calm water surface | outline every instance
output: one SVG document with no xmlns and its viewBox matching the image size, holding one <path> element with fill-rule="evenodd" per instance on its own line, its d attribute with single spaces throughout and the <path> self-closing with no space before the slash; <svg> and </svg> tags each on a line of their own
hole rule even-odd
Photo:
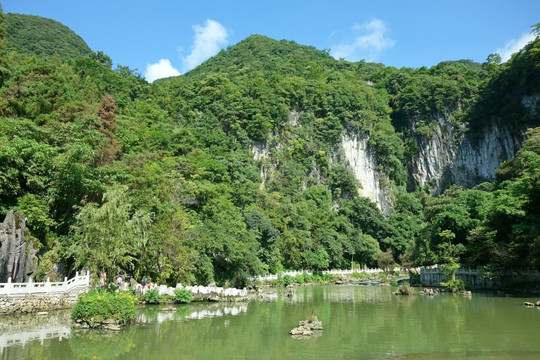
<svg viewBox="0 0 540 360">
<path fill-rule="evenodd" d="M 175 314 L 159 312 L 160 306 L 139 308 L 139 324 L 127 328 L 119 333 L 111 333 L 70 329 L 69 312 L 54 313 L 46 317 L 0 318 L 0 350 L 2 359 L 277 359 L 540 359 L 540 311 L 535 308 L 524 308 L 521 303 L 537 299 L 495 297 L 484 294 L 475 294 L 470 298 L 445 294 L 433 297 L 392 295 L 393 288 L 369 286 L 322 286 L 296 288 L 292 299 L 280 296 L 269 302 L 255 302 L 236 304 L 195 304 L 180 306 Z M 316 312 L 324 327 L 323 336 L 308 340 L 293 339 L 287 333 L 312 310 Z"/>
</svg>

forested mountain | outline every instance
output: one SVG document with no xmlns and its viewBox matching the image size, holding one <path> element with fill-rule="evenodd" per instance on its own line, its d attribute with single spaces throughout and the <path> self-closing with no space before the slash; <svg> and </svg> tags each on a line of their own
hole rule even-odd
<svg viewBox="0 0 540 360">
<path fill-rule="evenodd" d="M 30 56 L 35 56 L 50 57 L 56 54 L 63 60 L 81 57 L 90 56 L 93 52 L 88 46 L 85 41 L 66 26 L 54 20 L 45 18 L 39 16 L 9 13 L 4 15 L 4 19 L 6 27 L 7 51 L 15 51 Z"/>
<path fill-rule="evenodd" d="M 334 60 L 327 52 L 254 34 L 184 75 L 148 84 L 137 72 L 122 66 L 112 69 L 110 58 L 101 52 L 81 58 L 59 53 L 57 57 L 27 56 L 0 30 L 0 217 L 13 208 L 27 214 L 30 233 L 40 255 L 38 279 L 83 268 L 104 269 L 111 276 L 122 272 L 140 279 L 144 274 L 161 283 L 191 282 L 203 284 L 214 281 L 242 286 L 251 275 L 290 269 L 351 268 L 351 262 L 371 266 L 386 256 L 405 265 L 458 261 L 465 265 L 497 270 L 538 267 L 540 160 L 538 128 L 529 131 L 521 151 L 526 128 L 540 125 L 538 102 L 540 39 L 536 39 L 506 63 L 459 61 L 445 62 L 431 68 L 399 69 L 378 64 Z"/>
</svg>

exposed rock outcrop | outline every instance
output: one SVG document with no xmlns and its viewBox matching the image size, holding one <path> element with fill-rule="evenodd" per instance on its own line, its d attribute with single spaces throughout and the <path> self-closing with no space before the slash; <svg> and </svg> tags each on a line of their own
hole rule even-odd
<svg viewBox="0 0 540 360">
<path fill-rule="evenodd" d="M 10 276 L 12 282 L 26 282 L 30 276 L 34 276 L 37 270 L 37 262 L 36 255 L 37 251 L 31 243 L 27 241 L 26 224 L 26 218 L 22 212 L 15 213 L 11 210 L 6 216 L 4 222 L 0 224 L 0 282 L 6 282 Z"/>
<path fill-rule="evenodd" d="M 495 171 L 501 163 L 513 157 L 520 148 L 526 128 L 520 129 L 512 129 L 495 123 L 481 132 L 467 132 L 463 135 L 462 130 L 443 116 L 439 116 L 430 137 L 417 137 L 418 152 L 411 162 L 410 177 L 414 186 L 427 186 L 432 194 L 440 194 L 448 184 L 453 183 L 465 188 L 470 188 L 486 181 L 493 181 L 495 177 Z"/>
<path fill-rule="evenodd" d="M 524 128 L 520 131 L 512 131 L 508 128 L 495 125 L 476 135 L 476 139 L 472 135 L 465 136 L 458 149 L 456 155 L 456 160 L 451 169 L 451 173 L 453 182 L 465 188 L 470 188 L 482 182 L 495 180 L 495 170 L 499 167 L 501 163 L 513 157 L 517 152 L 521 146 L 526 128 Z"/>
<path fill-rule="evenodd" d="M 359 195 L 367 198 L 374 202 L 384 215 L 389 216 L 392 206 L 391 199 L 391 191 L 390 182 L 387 176 L 377 169 L 377 157 L 375 151 L 368 146 L 369 137 L 368 134 L 364 134 L 352 131 L 345 131 L 342 136 L 342 142 L 341 144 L 347 164 L 362 187 L 359 191 Z"/>
</svg>

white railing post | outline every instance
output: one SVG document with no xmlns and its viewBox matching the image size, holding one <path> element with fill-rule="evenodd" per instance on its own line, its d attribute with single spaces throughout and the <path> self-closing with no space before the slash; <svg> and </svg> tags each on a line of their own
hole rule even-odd
<svg viewBox="0 0 540 360">
<path fill-rule="evenodd" d="M 11 277 L 8 277 L 8 283 L 6 285 L 7 295 L 10 295 L 11 291 L 12 284 L 11 283 Z"/>
</svg>

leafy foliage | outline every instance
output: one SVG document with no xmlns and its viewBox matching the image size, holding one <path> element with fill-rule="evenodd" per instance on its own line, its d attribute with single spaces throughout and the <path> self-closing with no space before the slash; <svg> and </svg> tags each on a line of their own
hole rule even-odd
<svg viewBox="0 0 540 360">
<path fill-rule="evenodd" d="M 149 304 L 160 304 L 162 301 L 162 297 L 161 297 L 156 289 L 153 289 L 149 290 L 143 295 L 142 300 Z"/>
<path fill-rule="evenodd" d="M 123 292 L 115 293 L 91 290 L 87 293 L 79 298 L 72 311 L 71 317 L 75 320 L 84 320 L 91 326 L 98 325 L 108 320 L 113 320 L 125 324 L 135 320 L 135 300 L 134 296 L 127 292 Z"/>
<path fill-rule="evenodd" d="M 175 303 L 189 303 L 193 300 L 193 296 L 192 292 L 187 289 L 183 288 L 179 289 L 175 289 L 174 292 L 174 299 Z"/>
<path fill-rule="evenodd" d="M 18 14 L 9 13 L 4 15 L 6 23 L 7 51 L 16 51 L 22 54 L 48 57 L 51 57 L 56 54 L 60 55 L 63 60 L 70 58 L 82 57 L 90 55 L 92 51 L 84 41 L 70 29 L 64 25 L 54 20 L 45 18 L 39 16 Z"/>
</svg>

